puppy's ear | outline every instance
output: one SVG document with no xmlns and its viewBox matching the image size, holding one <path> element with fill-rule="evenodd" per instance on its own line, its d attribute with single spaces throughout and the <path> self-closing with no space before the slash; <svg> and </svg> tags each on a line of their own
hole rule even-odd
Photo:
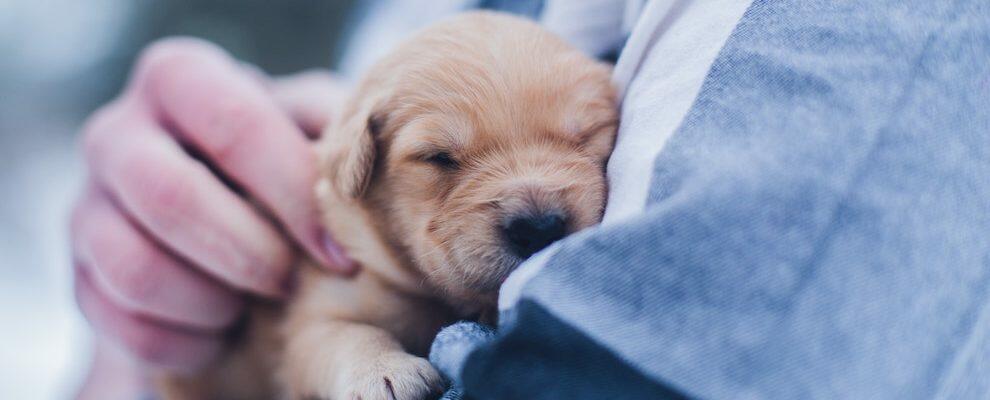
<svg viewBox="0 0 990 400">
<path fill-rule="evenodd" d="M 341 116 L 323 134 L 319 147 L 323 176 L 335 191 L 344 196 L 357 199 L 361 197 L 369 185 L 377 155 L 376 144 L 385 122 L 385 114 L 381 109 L 383 102 L 375 99 L 365 98 L 349 106 Z"/>
</svg>

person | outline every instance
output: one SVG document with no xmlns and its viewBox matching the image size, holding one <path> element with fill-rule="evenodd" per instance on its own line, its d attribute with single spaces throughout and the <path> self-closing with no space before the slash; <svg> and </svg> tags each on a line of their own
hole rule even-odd
<svg viewBox="0 0 990 400">
<path fill-rule="evenodd" d="M 316 166 L 309 144 L 329 121 L 330 112 L 347 97 L 348 82 L 355 80 L 318 69 L 283 78 L 270 78 L 254 67 L 239 62 L 214 44 L 194 38 L 166 38 L 150 45 L 140 54 L 121 96 L 92 114 L 82 129 L 82 146 L 89 177 L 73 211 L 70 225 L 77 303 L 97 334 L 93 360 L 77 396 L 83 399 L 138 398 L 148 394 L 150 371 L 162 369 L 190 372 L 213 360 L 224 347 L 226 334 L 242 314 L 244 294 L 278 300 L 289 293 L 293 261 L 304 253 L 332 273 L 349 274 L 357 269 L 318 222 L 313 194 Z M 469 6 L 467 1 L 443 1 L 428 9 L 409 2 L 371 4 L 365 27 L 354 37 L 394 43 L 413 30 Z M 389 49 L 356 42 L 340 73 L 356 75 Z"/>
<path fill-rule="evenodd" d="M 583 49 L 603 56 L 621 45 L 613 76 L 623 95 L 619 137 L 608 167 L 610 194 L 603 224 L 570 237 L 535 255 L 510 276 L 500 291 L 498 329 L 444 330 L 435 344 L 430 358 L 458 387 L 448 398 L 813 398 L 986 398 L 990 393 L 990 241 L 990 134 L 990 7 L 980 0 L 942 2 L 854 0 L 832 1 L 690 0 L 545 2 L 540 21 Z M 175 272 L 188 261 L 239 288 L 277 297 L 278 288 L 255 285 L 231 271 L 212 271 L 223 257 L 253 257 L 279 265 L 291 256 L 291 244 L 242 247 L 278 235 L 231 192 L 200 167 L 178 169 L 182 142 L 208 148 L 202 154 L 280 220 L 296 243 L 319 258 L 318 237 L 304 235 L 309 204 L 278 209 L 278 194 L 259 192 L 264 186 L 295 194 L 283 174 L 251 175 L 284 168 L 286 151 L 304 145 L 299 106 L 278 101 L 279 85 L 246 73 L 217 49 L 172 42 L 149 49 L 123 98 L 95 116 L 87 132 L 107 132 L 87 141 L 87 155 L 98 190 L 80 204 L 80 220 L 102 215 L 103 225 L 131 227 L 102 243 L 142 243 L 141 251 L 119 251 L 89 260 L 143 260 L 128 266 L 153 264 L 157 267 L 115 271 L 136 287 L 118 291 L 100 261 L 79 267 L 80 305 L 86 312 L 117 354 L 122 347 L 162 366 L 195 367 L 222 346 L 220 337 L 190 333 L 190 325 L 218 333 L 236 317 L 236 291 L 217 283 L 190 283 L 202 275 Z M 239 90 L 237 107 L 218 110 L 191 89 L 221 81 Z M 182 172 L 170 188 L 137 186 L 146 170 Z M 110 229 L 76 230 L 75 242 L 99 242 L 90 231 L 106 234 Z M 165 164 L 162 168 L 122 163 L 122 154 Z M 281 138 L 257 139 L 250 131 L 261 124 Z M 329 267 L 347 264 L 331 251 L 322 258 Z M 176 221 L 189 215 L 202 226 L 197 232 Z M 237 156 L 247 153 L 266 168 L 253 168 Z M 245 137 L 236 141 L 222 134 L 232 125 Z M 224 209 L 196 209 L 219 199 Z M 236 237 L 218 226 L 239 226 Z"/>
</svg>

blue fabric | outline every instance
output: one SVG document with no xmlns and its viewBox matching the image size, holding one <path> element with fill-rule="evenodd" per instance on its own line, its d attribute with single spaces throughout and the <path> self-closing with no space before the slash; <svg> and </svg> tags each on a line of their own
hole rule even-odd
<svg viewBox="0 0 990 400">
<path fill-rule="evenodd" d="M 446 379 L 455 384 L 443 395 L 442 400 L 458 400 L 463 398 L 463 392 L 460 387 L 459 377 L 468 356 L 475 348 L 492 340 L 496 336 L 493 328 L 476 323 L 466 322 L 458 322 L 443 329 L 439 332 L 433 342 L 429 356 L 429 360 L 441 373 Z"/>
<path fill-rule="evenodd" d="M 471 398 L 514 398 L 506 393 L 526 393 L 525 398 L 638 398 L 629 394 L 652 383 L 692 397 L 767 399 L 818 398 L 922 399 L 990 399 L 990 56 L 990 2 L 983 0 L 925 1 L 919 0 L 755 1 L 719 55 L 686 119 L 656 160 L 647 212 L 626 222 L 585 231 L 564 241 L 543 270 L 525 286 L 519 304 L 502 315 L 497 337 L 474 347 L 453 377 Z M 584 361 L 608 368 L 569 368 Z"/>
</svg>

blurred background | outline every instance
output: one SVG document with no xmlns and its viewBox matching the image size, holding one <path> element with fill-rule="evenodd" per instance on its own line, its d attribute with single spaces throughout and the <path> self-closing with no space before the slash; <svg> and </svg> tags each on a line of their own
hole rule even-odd
<svg viewBox="0 0 990 400">
<path fill-rule="evenodd" d="M 68 213 L 84 174 L 76 147 L 77 133 L 86 116 L 118 92 L 139 49 L 157 38 L 172 35 L 192 35 L 215 41 L 239 58 L 274 74 L 285 74 L 316 67 L 330 68 L 339 65 L 345 36 L 370 5 L 355 6 L 353 1 L 313 0 L 210 0 L 0 0 L 0 399 L 62 399 L 72 397 L 90 355 L 88 327 L 77 311 L 73 297 L 67 236 Z"/>
</svg>

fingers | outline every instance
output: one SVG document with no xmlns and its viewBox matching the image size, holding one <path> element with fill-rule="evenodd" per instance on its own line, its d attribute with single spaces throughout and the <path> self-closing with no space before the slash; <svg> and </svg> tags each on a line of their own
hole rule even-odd
<svg viewBox="0 0 990 400">
<path fill-rule="evenodd" d="M 302 129 L 311 138 L 319 137 L 332 118 L 332 112 L 342 108 L 349 88 L 327 71 L 313 70 L 276 79 L 269 84 L 270 92 L 280 107 L 288 112 L 290 116 Z"/>
<path fill-rule="evenodd" d="M 222 347 L 222 342 L 218 336 L 186 331 L 159 324 L 137 317 L 119 309 L 96 289 L 89 277 L 82 269 L 77 268 L 76 295 L 80 309 L 94 327 L 98 333 L 109 337 L 139 359 L 151 366 L 181 371 L 193 371 L 206 365 L 218 355 Z"/>
<path fill-rule="evenodd" d="M 227 326 L 236 319 L 242 308 L 242 297 L 231 289 L 183 264 L 160 248 L 129 222 L 106 196 L 91 185 L 76 208 L 72 219 L 73 247 L 75 257 L 85 266 L 92 281 L 109 300 L 127 311 L 179 325 L 217 331 Z"/>
<path fill-rule="evenodd" d="M 229 190 L 203 165 L 190 158 L 169 136 L 143 119 L 141 111 L 132 110 L 133 104 L 118 102 L 101 111 L 86 128 L 85 154 L 94 175 L 129 216 L 167 248 L 214 276 L 237 288 L 275 297 L 283 295 L 293 256 L 290 248 L 275 228 L 242 199 Z"/>
<path fill-rule="evenodd" d="M 251 77 L 236 63 L 220 50 L 203 42 L 185 39 L 165 42 L 150 49 L 142 58 L 137 75 L 137 85 L 148 100 L 151 108 L 160 118 L 176 127 L 181 140 L 194 146 L 227 175 L 242 186 L 268 208 L 302 246 L 322 264 L 335 266 L 343 271 L 353 269 L 353 264 L 331 245 L 320 225 L 313 190 L 316 178 L 315 155 L 304 135 L 270 97 L 260 83 Z"/>
</svg>

